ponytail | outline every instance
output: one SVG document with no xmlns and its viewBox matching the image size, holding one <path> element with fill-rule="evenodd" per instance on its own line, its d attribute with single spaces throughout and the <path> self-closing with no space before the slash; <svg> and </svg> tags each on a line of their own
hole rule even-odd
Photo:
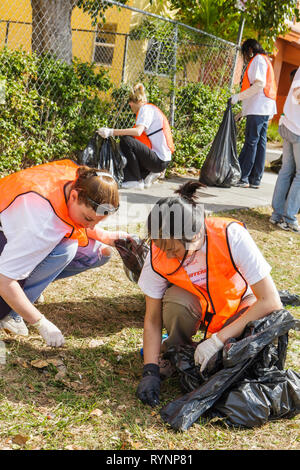
<svg viewBox="0 0 300 470">
<path fill-rule="evenodd" d="M 172 239 L 179 239 L 185 246 L 192 241 L 195 237 L 203 233 L 204 227 L 204 217 L 205 219 L 204 205 L 199 200 L 198 189 L 206 186 L 198 181 L 189 181 L 178 188 L 175 192 L 175 196 L 166 198 L 161 198 L 153 207 L 148 217 L 147 225 L 148 231 L 148 238 L 153 239 L 167 240 Z"/>
<path fill-rule="evenodd" d="M 137 83 L 132 89 L 129 95 L 129 102 L 138 103 L 147 103 L 147 98 L 144 85 L 141 83 Z"/>
</svg>

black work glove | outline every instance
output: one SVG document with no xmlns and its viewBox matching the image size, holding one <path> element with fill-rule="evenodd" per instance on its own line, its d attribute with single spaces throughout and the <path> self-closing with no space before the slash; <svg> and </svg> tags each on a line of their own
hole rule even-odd
<svg viewBox="0 0 300 470">
<path fill-rule="evenodd" d="M 145 365 L 143 371 L 143 377 L 138 386 L 137 391 L 137 396 L 144 404 L 148 404 L 153 407 L 159 404 L 160 386 L 160 381 L 161 381 L 159 373 L 159 365 L 150 363 Z"/>
</svg>

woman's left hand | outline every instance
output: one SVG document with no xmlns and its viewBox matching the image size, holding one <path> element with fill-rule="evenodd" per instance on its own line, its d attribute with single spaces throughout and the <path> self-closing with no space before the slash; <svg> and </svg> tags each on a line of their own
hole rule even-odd
<svg viewBox="0 0 300 470">
<path fill-rule="evenodd" d="M 215 354 L 221 349 L 222 349 L 224 345 L 222 341 L 218 337 L 215 332 L 210 338 L 204 341 L 198 345 L 195 351 L 194 356 L 196 366 L 201 364 L 200 373 L 204 370 L 207 364 L 211 357 Z"/>
</svg>

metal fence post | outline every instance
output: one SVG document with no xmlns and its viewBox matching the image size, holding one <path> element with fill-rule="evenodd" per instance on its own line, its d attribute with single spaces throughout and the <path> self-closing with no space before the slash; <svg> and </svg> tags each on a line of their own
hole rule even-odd
<svg viewBox="0 0 300 470">
<path fill-rule="evenodd" d="M 174 33 L 174 45 L 173 49 L 174 57 L 173 61 L 172 80 L 171 100 L 170 105 L 170 122 L 171 126 L 174 126 L 175 116 L 175 92 L 176 82 L 177 62 L 177 55 L 178 35 L 178 26 L 179 25 L 175 24 Z"/>
<path fill-rule="evenodd" d="M 238 33 L 237 39 L 237 43 L 234 58 L 233 65 L 231 73 L 230 86 L 230 90 L 232 90 L 234 78 L 235 73 L 237 64 L 238 54 L 240 48 L 243 32 L 245 21 L 245 20 L 244 16 L 241 16 Z"/>
</svg>

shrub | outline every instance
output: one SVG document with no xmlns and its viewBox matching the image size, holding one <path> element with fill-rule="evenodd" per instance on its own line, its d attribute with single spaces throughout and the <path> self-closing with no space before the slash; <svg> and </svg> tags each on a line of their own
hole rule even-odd
<svg viewBox="0 0 300 470">
<path fill-rule="evenodd" d="M 0 54 L 0 77 L 5 83 L 5 104 L 0 105 L 0 172 L 5 173 L 18 170 L 28 166 L 75 155 L 76 151 L 84 147 L 87 141 L 97 127 L 107 124 L 109 101 L 101 99 L 100 93 L 109 90 L 112 86 L 107 74 L 104 70 L 96 71 L 93 65 L 81 63 L 75 60 L 72 65 L 65 64 L 48 55 L 39 56 L 29 54 L 21 50 L 14 51 L 4 48 Z"/>
</svg>

